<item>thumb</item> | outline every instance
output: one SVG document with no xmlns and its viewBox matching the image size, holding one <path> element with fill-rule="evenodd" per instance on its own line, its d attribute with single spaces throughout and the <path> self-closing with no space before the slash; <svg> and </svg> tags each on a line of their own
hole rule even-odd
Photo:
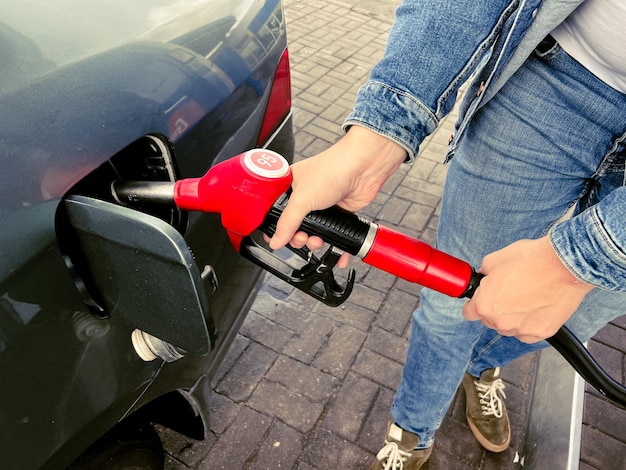
<svg viewBox="0 0 626 470">
<path fill-rule="evenodd" d="M 465 302 L 462 308 L 462 314 L 465 319 L 469 321 L 474 321 L 482 319 L 478 314 L 476 310 L 476 303 L 473 299 L 469 299 L 469 300 Z"/>
</svg>

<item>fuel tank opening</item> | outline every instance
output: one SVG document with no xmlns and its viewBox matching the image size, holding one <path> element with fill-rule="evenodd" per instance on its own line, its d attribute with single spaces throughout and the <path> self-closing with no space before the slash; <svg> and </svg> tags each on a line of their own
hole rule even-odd
<svg viewBox="0 0 626 470">
<path fill-rule="evenodd" d="M 144 361 L 149 362 L 159 358 L 167 362 L 173 362 L 185 356 L 185 351 L 147 333 L 136 328 L 131 334 L 132 343 L 137 354 Z"/>
</svg>

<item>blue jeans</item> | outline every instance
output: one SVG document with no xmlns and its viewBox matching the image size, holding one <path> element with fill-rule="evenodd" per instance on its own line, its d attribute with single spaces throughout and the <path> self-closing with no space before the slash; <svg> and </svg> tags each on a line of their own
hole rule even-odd
<svg viewBox="0 0 626 470">
<path fill-rule="evenodd" d="M 545 235 L 573 207 L 576 214 L 605 197 L 624 184 L 624 154 L 605 158 L 626 134 L 626 123 L 623 118 L 626 107 L 626 97 L 598 80 L 554 44 L 549 50 L 531 56 L 499 93 L 476 114 L 449 166 L 437 236 L 437 247 L 478 266 L 485 255 L 521 239 L 534 239 Z M 523 355 L 547 346 L 545 341 L 530 345 L 511 337 L 503 337 L 479 322 L 467 322 L 460 311 L 465 300 L 450 298 L 424 288 L 420 307 L 414 313 L 403 377 L 392 407 L 392 416 L 398 425 L 420 436 L 420 448 L 430 446 L 465 372 L 478 376 L 487 368 L 502 366 Z M 626 294 L 595 288 L 566 325 L 584 342 L 610 320 L 626 312 Z"/>
</svg>

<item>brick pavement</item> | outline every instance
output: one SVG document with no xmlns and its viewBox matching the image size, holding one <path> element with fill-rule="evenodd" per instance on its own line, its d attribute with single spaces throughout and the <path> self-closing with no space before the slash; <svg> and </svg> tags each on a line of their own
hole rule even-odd
<svg viewBox="0 0 626 470">
<path fill-rule="evenodd" d="M 357 284 L 348 302 L 336 309 L 324 306 L 269 275 L 214 382 L 214 402 L 210 437 L 201 442 L 194 441 L 167 430 L 161 430 L 168 454 L 167 469 L 349 469 L 366 468 L 381 444 L 390 405 L 401 374 L 411 313 L 418 303 L 419 288 L 353 260 L 351 265 L 357 270 Z M 328 147 L 340 137 L 340 124 L 350 110 L 358 86 L 364 82 L 371 67 L 381 55 L 392 19 L 390 14 L 380 16 L 335 0 L 285 0 L 294 97 L 294 116 L 297 158 L 307 158 Z M 454 116 L 449 116 L 438 132 L 422 144 L 420 164 L 401 168 L 383 188 L 376 200 L 364 211 L 364 215 L 433 243 L 445 168 L 440 162 L 452 129 Z M 426 469 L 520 469 L 516 456 L 522 447 L 537 356 L 532 355 L 515 362 L 505 369 L 507 401 L 513 427 L 512 447 L 501 455 L 485 452 L 473 439 L 464 418 L 464 396 L 457 396 L 437 436 L 436 449 Z M 590 448 L 597 449 L 605 434 L 598 422 L 591 420 L 585 435 Z M 597 346 L 611 349 L 613 369 L 624 375 L 625 360 L 605 342 Z M 615 443 L 626 441 L 623 414 L 616 417 Z M 594 396 L 592 406 L 606 414 L 605 402 Z M 603 457 L 594 454 L 595 463 Z M 621 333 L 612 329 L 608 335 Z M 614 327 L 623 331 L 623 324 Z"/>
</svg>

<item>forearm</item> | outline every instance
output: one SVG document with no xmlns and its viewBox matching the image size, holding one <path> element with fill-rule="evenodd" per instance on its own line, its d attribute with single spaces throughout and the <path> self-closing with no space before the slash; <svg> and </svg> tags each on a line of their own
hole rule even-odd
<svg viewBox="0 0 626 470">
<path fill-rule="evenodd" d="M 626 291 L 626 187 L 620 187 L 612 192 L 599 203 L 573 218 L 558 225 L 549 237 L 555 251 L 561 260 L 577 278 L 591 285 L 613 291 Z"/>
</svg>

